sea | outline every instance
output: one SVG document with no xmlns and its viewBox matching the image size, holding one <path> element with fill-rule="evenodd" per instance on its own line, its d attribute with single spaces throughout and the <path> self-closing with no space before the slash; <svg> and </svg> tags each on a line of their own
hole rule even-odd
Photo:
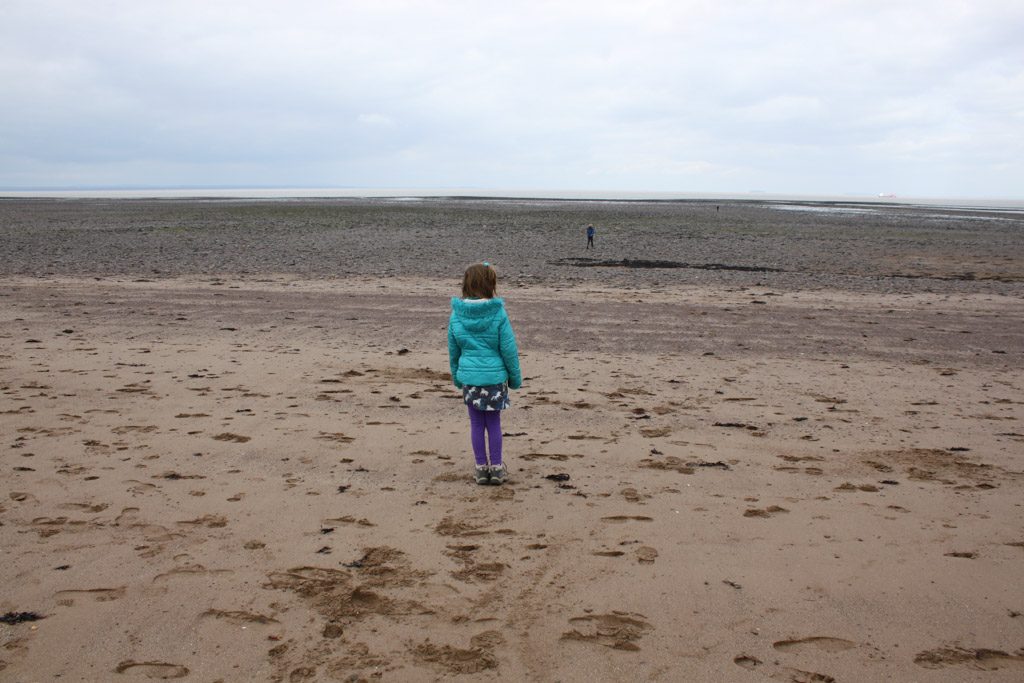
<svg viewBox="0 0 1024 683">
<path fill-rule="evenodd" d="M 331 198 L 348 199 L 370 198 L 397 201 L 410 201 L 445 198 L 529 200 L 601 201 L 605 202 L 668 201 L 746 201 L 778 204 L 780 209 L 789 207 L 795 210 L 811 206 L 826 212 L 836 206 L 859 204 L 932 207 L 953 210 L 979 210 L 1024 214 L 1024 199 L 931 197 L 907 197 L 886 193 L 875 195 L 845 194 L 841 195 L 786 194 L 765 192 L 717 193 L 612 191 L 470 188 L 350 188 L 186 187 L 163 188 L 147 187 L 143 188 L 122 188 L 0 189 L 0 198 L 97 199 L 266 200 L 270 201 Z"/>
</svg>

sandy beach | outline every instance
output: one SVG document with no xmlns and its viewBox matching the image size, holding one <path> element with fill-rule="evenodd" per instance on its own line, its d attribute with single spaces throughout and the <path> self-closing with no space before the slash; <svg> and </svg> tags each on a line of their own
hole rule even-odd
<svg viewBox="0 0 1024 683">
<path fill-rule="evenodd" d="M 1018 214 L 873 207 L 557 202 L 0 202 L 0 545 L 2 681 L 499 681 L 1021 681 L 1024 673 L 1024 221 Z M 474 485 L 465 407 L 448 374 L 445 333 L 450 303 L 465 264 L 491 258 L 520 346 L 525 381 L 502 420 L 511 481 L 501 488 Z M 586 223 L 598 225 L 597 250 L 583 252 Z"/>
</svg>

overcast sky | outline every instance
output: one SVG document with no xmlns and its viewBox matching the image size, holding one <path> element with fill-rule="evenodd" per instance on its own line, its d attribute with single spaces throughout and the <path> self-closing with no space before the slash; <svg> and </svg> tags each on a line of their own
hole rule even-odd
<svg viewBox="0 0 1024 683">
<path fill-rule="evenodd" d="M 647 191 L 899 194 L 904 196 L 1022 198 L 1024 194 L 1024 0 L 820 1 L 659 0 L 538 2 L 436 1 L 202 1 L 0 0 L 0 187 L 148 185 L 171 186 L 463 187 Z"/>
</svg>

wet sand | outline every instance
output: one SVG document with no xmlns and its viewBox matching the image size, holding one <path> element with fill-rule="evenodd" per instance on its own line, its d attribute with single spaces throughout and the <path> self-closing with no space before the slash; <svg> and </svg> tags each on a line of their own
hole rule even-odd
<svg viewBox="0 0 1024 683">
<path fill-rule="evenodd" d="M 420 236 L 422 259 L 396 249 L 397 231 L 264 228 L 263 241 L 232 243 L 241 228 L 207 226 L 183 243 L 160 232 L 207 210 L 202 203 L 170 205 L 164 218 L 131 201 L 109 208 L 123 224 L 59 201 L 22 214 L 0 202 L 6 231 L 32 224 L 6 245 L 0 288 L 0 426 L 5 453 L 0 502 L 3 581 L 0 674 L 5 680 L 439 680 L 1017 681 L 1024 673 L 1024 497 L 1024 315 L 1017 261 L 1001 259 L 1020 231 L 961 228 L 964 258 L 908 218 L 909 240 L 862 236 L 848 263 L 820 246 L 789 254 L 800 240 L 770 220 L 754 235 L 758 217 L 800 212 L 743 206 L 752 224 L 725 238 L 712 233 L 614 253 L 605 218 L 639 208 L 600 206 L 598 253 L 535 247 L 550 228 L 524 205 L 488 205 L 487 214 L 511 213 L 521 230 L 501 257 L 503 291 L 521 345 L 525 382 L 503 419 L 511 483 L 500 488 L 474 485 L 464 407 L 449 381 L 444 344 L 447 307 L 476 222 L 437 228 L 439 244 Z M 565 265 L 572 258 L 774 267 L 775 271 Z M 710 207 L 688 204 L 680 216 L 656 204 L 642 230 L 664 235 Z M 588 208 L 554 203 L 557 220 L 586 225 Z M 242 208 L 262 217 L 258 207 L 214 205 L 215 221 Z M 466 207 L 455 202 L 436 217 L 438 226 Z M 281 263 L 309 250 L 302 269 Z M 882 257 L 917 250 L 917 262 Z M 65 213 L 94 216 L 88 229 Z M 322 245 L 348 239 L 330 258 Z M 65 236 L 46 243 L 46 224 Z M 398 210 L 428 220 L 425 207 Z M 773 243 L 785 257 L 767 259 Z"/>
<path fill-rule="evenodd" d="M 414 201 L 360 200 L 216 201 L 158 200 L 0 200 L 0 275 L 78 274 L 146 277 L 248 275 L 283 273 L 322 278 L 362 275 L 453 279 L 469 263 L 486 259 L 497 266 L 504 280 L 553 286 L 579 284 L 638 288 L 645 292 L 672 285 L 763 286 L 800 291 L 824 289 L 876 292 L 1019 293 L 1024 279 L 1024 213 L 874 205 L 758 203 L 439 200 Z M 585 252 L 584 228 L 589 222 L 597 226 L 596 250 Z"/>
</svg>

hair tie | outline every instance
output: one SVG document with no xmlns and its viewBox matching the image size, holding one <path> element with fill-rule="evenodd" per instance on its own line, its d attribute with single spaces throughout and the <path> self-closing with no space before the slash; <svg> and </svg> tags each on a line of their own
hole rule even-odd
<svg viewBox="0 0 1024 683">
<path fill-rule="evenodd" d="M 482 265 L 489 267 L 490 267 L 490 263 L 488 261 L 484 261 L 483 260 Z"/>
</svg>

